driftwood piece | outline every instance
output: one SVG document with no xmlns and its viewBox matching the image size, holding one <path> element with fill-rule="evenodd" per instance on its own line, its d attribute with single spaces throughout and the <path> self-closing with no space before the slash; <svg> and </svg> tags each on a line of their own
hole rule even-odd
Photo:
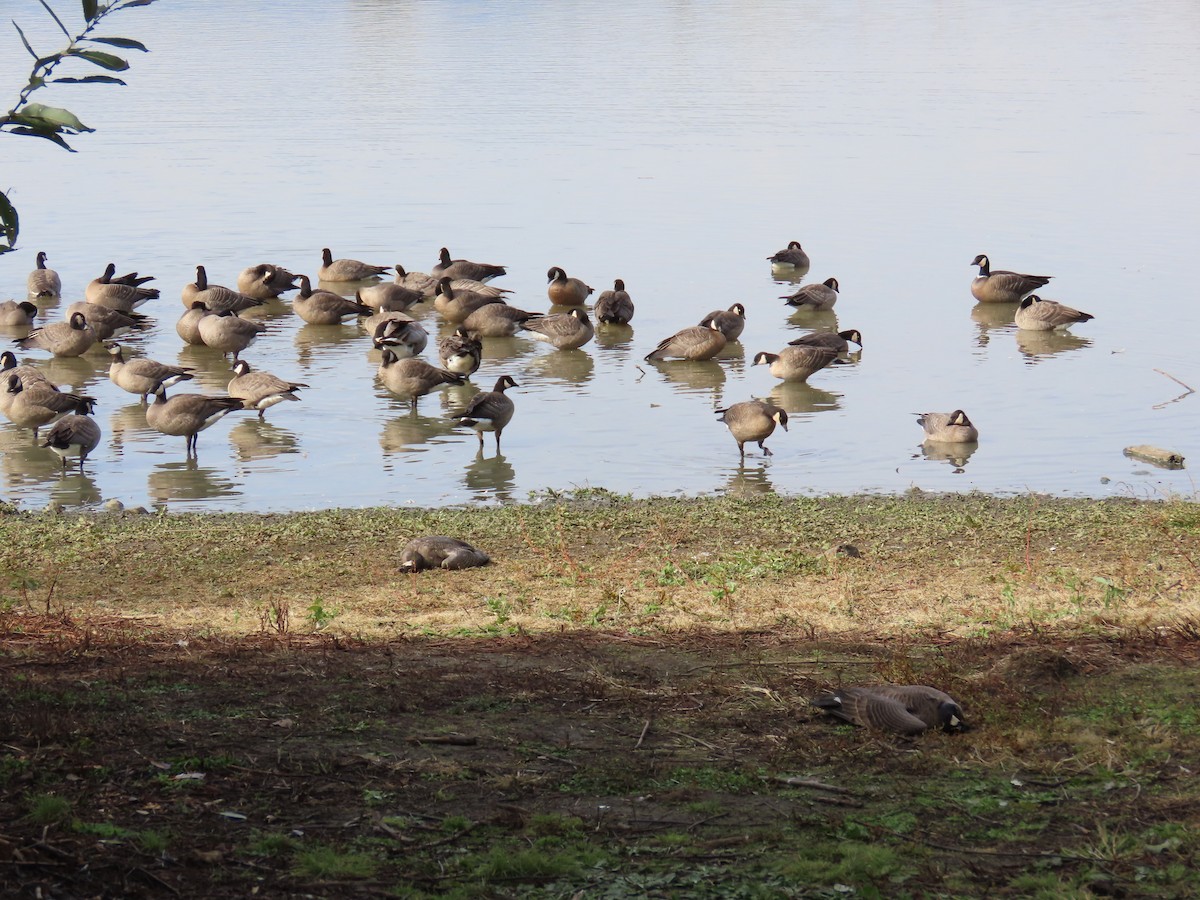
<svg viewBox="0 0 1200 900">
<path fill-rule="evenodd" d="M 1184 468 L 1184 457 L 1179 453 L 1150 445 L 1136 445 L 1124 448 L 1124 455 L 1144 461 L 1163 468 L 1174 469 Z"/>
</svg>

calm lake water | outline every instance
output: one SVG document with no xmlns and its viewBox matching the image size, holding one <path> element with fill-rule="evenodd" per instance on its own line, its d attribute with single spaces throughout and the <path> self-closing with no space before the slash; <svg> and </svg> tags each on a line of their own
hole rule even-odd
<svg viewBox="0 0 1200 900">
<path fill-rule="evenodd" d="M 81 475 L 61 477 L 58 459 L 8 422 L 0 426 L 0 482 L 5 497 L 27 508 L 108 501 L 186 509 L 257 511 L 527 499 L 532 492 L 598 487 L 635 495 L 933 490 L 1153 497 L 1194 493 L 1191 470 L 1165 471 L 1122 456 L 1128 444 L 1158 444 L 1200 461 L 1200 400 L 1161 372 L 1200 388 L 1194 267 L 1200 175 L 1200 7 L 1190 0 L 1156 3 L 692 3 L 211 2 L 163 3 L 114 16 L 103 31 L 145 41 L 152 53 L 132 54 L 127 86 L 62 86 L 39 99 L 68 107 L 97 132 L 75 138 L 76 155 L 32 139 L 2 137 L 4 182 L 22 215 L 21 251 L 0 258 L 0 297 L 21 297 L 37 250 L 45 250 L 65 285 L 54 319 L 108 263 L 157 275 L 163 297 L 142 308 L 158 325 L 127 345 L 137 353 L 198 368 L 197 389 L 219 393 L 230 374 L 214 352 L 182 346 L 175 332 L 181 289 L 204 263 L 213 282 L 232 285 L 242 267 L 269 260 L 315 276 L 321 251 L 428 272 L 444 244 L 457 256 L 507 265 L 515 306 L 546 309 L 545 271 L 556 264 L 601 290 L 623 277 L 638 308 L 632 327 L 566 354 L 525 339 L 487 342 L 478 389 L 509 373 L 521 384 L 501 455 L 446 419 L 474 389 L 425 396 L 415 417 L 377 383 L 369 340 L 356 325 L 318 328 L 284 314 L 245 356 L 254 366 L 309 385 L 301 402 L 229 417 L 200 435 L 198 462 L 185 461 L 184 441 L 149 430 L 137 399 L 110 384 L 102 351 L 72 361 L 26 352 L 57 381 L 96 396 L 104 441 Z M 1065 337 L 1017 334 L 1008 309 L 977 309 L 969 291 L 975 254 L 989 253 L 994 267 L 1055 276 L 1043 294 L 1096 315 Z M 855 363 L 814 374 L 809 385 L 783 385 L 749 361 L 814 327 L 862 330 L 865 346 Z M 738 300 L 748 308 L 746 333 L 716 363 L 647 365 L 641 359 L 662 337 Z M 791 315 L 765 259 L 795 239 L 813 258 L 809 281 L 837 277 L 842 291 L 833 315 Z M 792 413 L 791 428 L 739 463 L 736 445 L 712 410 L 750 397 L 773 398 Z M 926 458 L 912 412 L 965 408 L 982 434 L 968 460 Z M 0 29 L 0 81 L 10 104 L 30 62 L 11 27 Z M 63 37 L 33 1 L 10 10 L 38 49 L 58 49 Z M 77 2 L 57 8 L 77 22 Z"/>
</svg>

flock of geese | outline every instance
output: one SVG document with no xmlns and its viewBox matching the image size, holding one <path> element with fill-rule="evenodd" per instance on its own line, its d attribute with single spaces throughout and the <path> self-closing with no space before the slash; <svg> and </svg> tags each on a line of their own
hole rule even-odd
<svg viewBox="0 0 1200 900">
<path fill-rule="evenodd" d="M 12 343 L 22 350 L 75 358 L 100 345 L 110 356 L 109 378 L 117 387 L 141 398 L 149 427 L 167 435 L 184 437 L 187 456 L 195 455 L 199 433 L 235 410 L 250 410 L 260 415 L 276 404 L 299 399 L 298 393 L 310 386 L 254 369 L 240 356 L 269 326 L 241 313 L 272 304 L 287 312 L 280 297 L 295 290 L 289 309 L 306 323 L 324 326 L 359 320 L 382 355 L 376 375 L 386 390 L 415 407 L 419 398 L 443 385 L 462 385 L 481 368 L 484 340 L 521 335 L 562 350 L 576 350 L 593 340 L 596 327 L 628 328 L 636 308 L 621 278 L 588 305 L 595 289 L 556 266 L 547 271 L 548 312 L 525 311 L 507 301 L 510 291 L 489 283 L 507 273 L 504 266 L 453 258 L 445 247 L 429 274 L 335 257 L 326 247 L 316 272 L 317 288 L 310 277 L 267 262 L 244 268 L 234 289 L 209 282 L 205 266 L 196 266 L 196 279 L 181 290 L 183 310 L 175 329 L 186 344 L 207 346 L 229 358 L 233 370 L 225 395 L 175 392 L 175 386 L 194 378 L 195 370 L 128 354 L 114 338 L 150 327 L 151 320 L 137 309 L 161 294 L 147 283 L 155 279 L 133 272 L 118 276 L 114 263 L 84 288 L 84 299 L 66 307 L 63 320 L 34 328 L 41 302 L 62 298 L 63 285 L 42 251 L 27 281 L 28 300 L 0 303 L 0 326 L 24 326 L 30 330 Z M 11 349 L 0 353 L 0 412 L 60 456 L 64 473 L 72 458 L 82 467 L 102 439 L 94 414 L 95 398 L 59 389 L 35 364 L 20 363 Z M 989 257 L 981 254 L 971 264 L 979 269 L 969 288 L 980 303 L 1014 304 L 1017 329 L 1047 331 L 1090 320 L 1093 316 L 1035 295 L 1050 277 L 991 269 Z M 802 382 L 828 366 L 844 364 L 851 344 L 862 347 L 862 333 L 852 328 L 838 333 L 815 331 L 791 341 L 777 353 L 759 352 L 752 359 L 784 382 Z M 746 310 L 739 302 L 661 340 L 644 359 L 711 360 L 743 333 Z M 490 391 L 478 391 L 453 418 L 477 433 L 481 452 L 485 433 L 492 432 L 497 450 L 516 409 L 508 390 L 521 386 L 511 374 L 501 374 Z M 771 402 L 754 398 L 715 410 L 736 441 L 741 459 L 749 442 L 771 455 L 764 443 L 778 427 L 788 430 L 788 412 Z M 979 433 L 963 409 L 918 414 L 926 443 L 962 445 L 978 442 Z M 835 277 L 805 285 L 781 298 L 796 309 L 828 311 L 838 302 L 840 285 Z M 768 258 L 775 277 L 798 282 L 812 263 L 798 240 Z M 428 303 L 454 331 L 435 342 L 436 364 L 421 358 L 430 343 L 429 331 L 407 312 Z"/>
</svg>

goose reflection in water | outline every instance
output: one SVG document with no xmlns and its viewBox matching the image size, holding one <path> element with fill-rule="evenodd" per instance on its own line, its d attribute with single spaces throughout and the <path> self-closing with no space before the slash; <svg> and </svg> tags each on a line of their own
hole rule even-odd
<svg viewBox="0 0 1200 900">
<path fill-rule="evenodd" d="M 1008 331 L 1013 329 L 1015 325 L 1015 313 L 1019 304 L 1011 303 L 981 303 L 976 304 L 971 312 L 971 317 L 978 327 L 978 332 L 975 342 L 977 347 L 984 348 L 990 343 L 992 331 Z"/>
<path fill-rule="evenodd" d="M 263 419 L 252 417 L 243 419 L 230 430 L 229 438 L 238 460 L 243 461 L 272 458 L 280 455 L 299 452 L 299 438 L 294 432 Z"/>
<path fill-rule="evenodd" d="M 695 361 L 691 360 L 653 360 L 648 364 L 662 374 L 665 380 L 677 386 L 685 393 L 703 393 L 712 392 L 719 397 L 727 378 L 726 370 L 721 364 L 714 360 Z"/>
<path fill-rule="evenodd" d="M 234 377 L 229 363 L 222 353 L 204 345 L 192 345 L 184 344 L 177 354 L 177 364 L 193 372 L 193 379 L 186 384 L 187 392 L 224 394 L 227 384 Z"/>
<path fill-rule="evenodd" d="M 24 486 L 50 487 L 51 499 L 60 499 L 64 504 L 93 502 L 99 499 L 99 492 L 91 478 L 86 475 L 79 475 L 77 468 L 64 471 L 61 459 L 52 450 L 41 446 L 50 427 L 44 428 L 41 439 L 35 440 L 30 429 L 16 427 L 6 423 L 0 427 L 0 469 L 5 487 L 12 491 Z M 58 496 L 55 491 L 63 492 L 65 496 Z M 72 495 L 76 491 L 81 495 L 77 498 Z"/>
<path fill-rule="evenodd" d="M 613 323 L 596 323 L 594 341 L 598 346 L 606 349 L 627 351 L 613 355 L 617 360 L 624 361 L 628 360 L 634 332 L 632 325 L 621 325 Z"/>
<path fill-rule="evenodd" d="M 584 384 L 592 379 L 595 365 L 593 358 L 584 350 L 576 349 L 574 350 L 558 350 L 541 355 L 529 361 L 527 369 L 532 375 L 578 385 Z"/>
<path fill-rule="evenodd" d="M 808 308 L 800 308 L 791 311 L 786 322 L 791 328 L 819 331 L 830 331 L 835 332 L 839 331 L 838 321 L 836 312 L 832 310 L 815 310 Z"/>
<path fill-rule="evenodd" d="M 416 415 L 408 413 L 391 419 L 384 423 L 380 436 L 380 445 L 385 454 L 403 453 L 439 437 L 455 433 L 456 422 L 441 416 Z M 470 395 L 478 391 L 474 388 L 470 388 Z M 456 408 L 461 409 L 465 403 Z"/>
<path fill-rule="evenodd" d="M 920 451 L 923 458 L 927 460 L 939 462 L 947 462 L 954 470 L 956 474 L 962 473 L 963 469 L 972 455 L 979 449 L 979 442 L 961 443 L 926 441 L 920 445 Z"/>
<path fill-rule="evenodd" d="M 499 454 L 486 458 L 481 450 L 467 466 L 464 475 L 464 485 L 479 500 L 494 499 L 508 502 L 514 498 L 516 471 L 505 456 Z"/>
<path fill-rule="evenodd" d="M 783 409 L 791 416 L 807 418 L 816 413 L 840 408 L 843 394 L 826 391 L 804 382 L 779 382 L 773 387 L 768 396 L 770 402 Z"/>
<path fill-rule="evenodd" d="M 95 481 L 85 473 L 81 474 L 76 470 L 68 469 L 50 489 L 50 500 L 56 500 L 64 506 L 74 507 L 88 505 L 97 505 L 102 502 L 103 497 Z"/>
<path fill-rule="evenodd" d="M 146 407 L 139 403 L 134 403 L 112 409 L 109 419 L 109 429 L 110 443 L 117 457 L 122 457 L 126 442 L 137 443 L 156 441 L 161 435 L 155 430 L 150 428 L 146 419 Z"/>
<path fill-rule="evenodd" d="M 307 371 L 314 358 L 319 360 L 327 349 L 351 341 L 362 343 L 362 332 L 352 320 L 349 324 L 333 325 L 315 325 L 307 322 L 297 330 L 293 341 L 301 367 Z"/>
<path fill-rule="evenodd" d="M 1064 330 L 1042 331 L 1017 330 L 1015 333 L 1018 350 L 1025 358 L 1026 365 L 1035 365 L 1044 359 L 1055 355 L 1083 349 L 1092 345 L 1091 340 Z"/>
<path fill-rule="evenodd" d="M 148 476 L 148 493 L 154 503 L 163 504 L 176 500 L 201 500 L 237 496 L 241 494 L 240 488 L 222 470 L 211 467 L 200 467 L 195 457 L 186 460 L 162 463 L 155 467 Z"/>
<path fill-rule="evenodd" d="M 768 476 L 768 467 L 764 464 L 748 466 L 743 463 L 733 469 L 721 492 L 725 495 L 737 498 L 753 498 L 775 493 L 774 487 Z"/>
<path fill-rule="evenodd" d="M 72 392 L 78 392 L 84 389 L 87 384 L 107 375 L 109 356 L 100 344 L 96 344 L 103 356 L 98 356 L 91 352 L 79 357 L 54 357 L 38 361 L 37 365 L 49 382 L 61 388 L 65 385 L 69 385 Z"/>
</svg>

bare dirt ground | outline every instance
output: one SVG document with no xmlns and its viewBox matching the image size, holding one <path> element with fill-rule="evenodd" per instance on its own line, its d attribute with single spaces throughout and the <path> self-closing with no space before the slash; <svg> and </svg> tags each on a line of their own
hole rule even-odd
<svg viewBox="0 0 1200 900">
<path fill-rule="evenodd" d="M 821 897 L 854 896 L 1186 897 L 1199 893 L 1200 733 L 1194 675 L 1200 644 L 1189 627 L 1115 637 L 1061 638 L 1016 629 L 1003 638 L 801 641 L 759 632 L 691 632 L 657 636 L 593 630 L 534 635 L 376 640 L 288 635 L 207 638 L 121 621 L 9 610 L 0 627 L 0 894 L 15 897 Z M 806 699 L 831 683 L 935 683 L 962 700 L 973 730 L 903 739 L 826 721 Z"/>
</svg>

